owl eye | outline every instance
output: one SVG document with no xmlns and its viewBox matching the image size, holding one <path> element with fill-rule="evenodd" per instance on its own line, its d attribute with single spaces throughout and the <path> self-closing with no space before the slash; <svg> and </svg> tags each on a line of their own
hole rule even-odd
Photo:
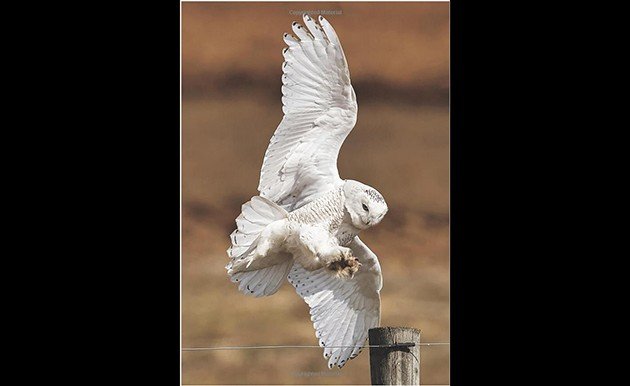
<svg viewBox="0 0 630 386">
<path fill-rule="evenodd" d="M 366 204 L 362 204 L 363 209 L 368 212 L 369 212 L 369 210 Z"/>
</svg>

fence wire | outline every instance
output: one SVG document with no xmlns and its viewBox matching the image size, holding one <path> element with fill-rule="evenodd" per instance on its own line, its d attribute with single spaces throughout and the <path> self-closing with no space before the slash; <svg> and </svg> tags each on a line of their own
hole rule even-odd
<svg viewBox="0 0 630 386">
<path fill-rule="evenodd" d="M 308 345 L 262 345 L 258 346 L 228 346 L 206 347 L 190 347 L 182 348 L 182 351 L 205 351 L 228 350 L 260 349 L 277 349 L 300 348 L 316 348 L 320 349 L 325 348 L 355 348 L 358 346 L 330 346 Z M 398 344 L 384 345 L 365 345 L 360 347 L 366 348 L 370 347 L 375 348 L 412 347 L 416 346 L 415 343 L 396 343 Z M 429 346 L 450 345 L 450 342 L 423 342 L 416 345 L 423 346 Z"/>
</svg>

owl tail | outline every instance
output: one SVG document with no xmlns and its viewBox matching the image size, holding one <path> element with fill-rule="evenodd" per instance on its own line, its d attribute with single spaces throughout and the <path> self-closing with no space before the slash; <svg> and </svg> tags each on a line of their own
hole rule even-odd
<svg viewBox="0 0 630 386">
<path fill-rule="evenodd" d="M 227 253 L 231 260 L 225 267 L 232 282 L 237 283 L 241 292 L 248 295 L 257 297 L 273 295 L 280 288 L 290 269 L 293 262 L 290 256 L 279 256 L 273 260 L 278 262 L 277 264 L 254 270 L 250 266 L 252 258 L 258 244 L 259 235 L 269 224 L 287 217 L 287 211 L 264 197 L 256 196 L 243 205 L 241 214 L 236 219 L 237 228 L 230 236 L 232 244 Z"/>
</svg>

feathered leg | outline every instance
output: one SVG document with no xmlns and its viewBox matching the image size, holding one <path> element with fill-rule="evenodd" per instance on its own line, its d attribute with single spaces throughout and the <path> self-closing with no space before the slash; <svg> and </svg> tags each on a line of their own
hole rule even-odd
<svg viewBox="0 0 630 386">
<path fill-rule="evenodd" d="M 314 270 L 325 267 L 338 276 L 346 278 L 351 278 L 358 270 L 361 265 L 349 248 L 338 245 L 335 238 L 331 237 L 329 233 L 324 229 L 318 226 L 302 226 L 300 230 L 297 238 L 299 249 L 299 253 L 295 254 L 297 260 L 306 270 Z"/>
</svg>

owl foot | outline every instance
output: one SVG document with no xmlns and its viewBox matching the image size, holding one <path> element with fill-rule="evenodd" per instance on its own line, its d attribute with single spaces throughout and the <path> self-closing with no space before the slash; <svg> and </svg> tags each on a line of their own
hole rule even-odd
<svg viewBox="0 0 630 386">
<path fill-rule="evenodd" d="M 327 266 L 328 269 L 336 274 L 336 276 L 343 278 L 352 278 L 359 268 L 360 268 L 361 264 L 356 257 L 352 256 L 344 256 L 343 258 L 337 261 L 330 262 Z"/>
</svg>

